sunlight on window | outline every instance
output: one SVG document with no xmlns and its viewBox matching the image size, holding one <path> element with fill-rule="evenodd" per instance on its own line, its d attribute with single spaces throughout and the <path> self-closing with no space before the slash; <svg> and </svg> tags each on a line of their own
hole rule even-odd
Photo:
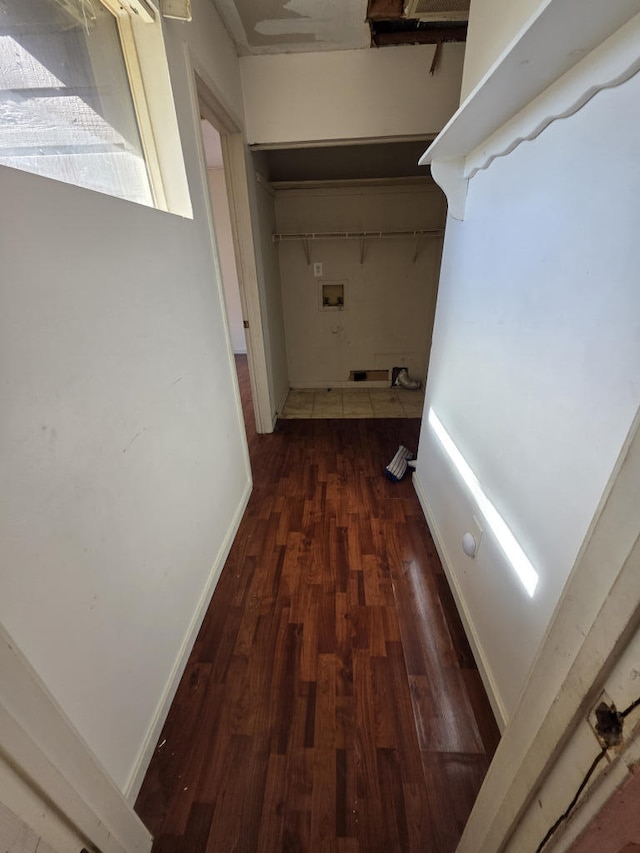
<svg viewBox="0 0 640 853">
<path fill-rule="evenodd" d="M 442 446 L 467 486 L 489 526 L 492 530 L 499 544 L 529 596 L 533 597 L 539 580 L 539 576 L 502 517 L 484 492 L 477 478 L 437 416 L 431 408 L 428 417 L 428 421 Z"/>
<path fill-rule="evenodd" d="M 0 163 L 6 165 L 148 205 L 154 205 L 139 135 L 116 19 L 96 0 L 2 0 L 0 20 Z"/>
</svg>

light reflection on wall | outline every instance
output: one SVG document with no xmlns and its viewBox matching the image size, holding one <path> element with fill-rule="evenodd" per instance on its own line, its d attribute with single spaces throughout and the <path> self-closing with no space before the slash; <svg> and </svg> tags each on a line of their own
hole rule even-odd
<svg viewBox="0 0 640 853">
<path fill-rule="evenodd" d="M 434 411 L 429 409 L 428 421 L 445 451 L 464 481 L 502 549 L 529 596 L 533 597 L 539 580 L 539 576 L 502 517 L 484 492 L 477 478 L 451 438 Z"/>
</svg>

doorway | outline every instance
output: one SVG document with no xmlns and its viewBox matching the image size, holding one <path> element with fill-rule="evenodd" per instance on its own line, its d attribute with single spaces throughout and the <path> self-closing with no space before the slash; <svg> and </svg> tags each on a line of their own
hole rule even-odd
<svg viewBox="0 0 640 853">
<path fill-rule="evenodd" d="M 231 262 L 228 240 L 224 238 L 226 275 L 217 245 L 224 291 L 224 298 L 229 326 L 230 350 L 236 355 L 235 350 L 245 348 L 245 353 L 237 352 L 239 360 L 245 357 L 257 434 L 273 432 L 272 402 L 268 378 L 267 359 L 264 336 L 249 192 L 246 143 L 239 124 L 222 105 L 213 93 L 213 88 L 205 82 L 206 75 L 193 63 L 194 100 L 199 111 L 202 137 L 202 121 L 212 129 L 206 131 L 220 142 L 222 172 L 226 193 L 226 206 L 219 191 L 215 202 L 211 197 L 209 172 L 205 158 L 205 140 L 202 141 L 203 172 L 210 204 L 212 240 L 219 244 L 214 208 L 226 208 L 235 262 Z M 243 347 L 238 325 L 242 319 Z"/>
<path fill-rule="evenodd" d="M 427 140 L 392 143 L 376 142 L 284 149 L 263 147 L 267 175 L 275 193 L 276 231 L 273 237 L 278 249 L 290 390 L 281 418 L 330 418 L 421 417 L 435 310 L 446 208 L 445 196 L 417 159 Z"/>
<path fill-rule="evenodd" d="M 220 134 L 208 119 L 201 117 L 201 131 L 207 176 L 207 182 L 220 268 L 231 347 L 236 365 L 245 421 L 248 431 L 255 429 L 248 416 L 248 407 L 254 413 L 250 387 L 245 387 L 242 394 L 242 387 L 248 375 L 247 345 L 242 305 L 235 254 L 231 216 L 229 205 L 222 150 L 222 139 Z"/>
</svg>

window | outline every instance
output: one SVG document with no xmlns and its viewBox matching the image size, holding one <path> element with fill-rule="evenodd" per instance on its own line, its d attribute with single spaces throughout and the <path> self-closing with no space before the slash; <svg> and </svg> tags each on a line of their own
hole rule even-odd
<svg viewBox="0 0 640 853">
<path fill-rule="evenodd" d="M 152 4 L 144 0 L 0 0 L 0 163 L 129 200 L 187 215 L 191 214 L 159 17 Z M 145 78 L 153 75 L 156 106 L 148 102 Z M 145 50 L 138 50 L 137 33 L 145 26 L 151 29 L 145 32 Z M 165 153 L 159 152 L 155 139 L 166 136 Z M 153 121 L 163 114 L 161 133 L 155 133 Z M 145 70 L 142 65 L 145 55 L 152 65 Z M 169 169 L 169 193 L 164 173 Z"/>
</svg>

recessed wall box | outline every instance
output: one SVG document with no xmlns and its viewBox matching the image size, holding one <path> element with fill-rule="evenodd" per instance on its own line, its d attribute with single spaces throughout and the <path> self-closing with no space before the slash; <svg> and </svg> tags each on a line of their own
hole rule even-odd
<svg viewBox="0 0 640 853">
<path fill-rule="evenodd" d="M 319 286 L 319 306 L 320 310 L 330 310 L 337 311 L 344 310 L 346 306 L 346 289 L 345 282 L 321 282 Z"/>
</svg>

